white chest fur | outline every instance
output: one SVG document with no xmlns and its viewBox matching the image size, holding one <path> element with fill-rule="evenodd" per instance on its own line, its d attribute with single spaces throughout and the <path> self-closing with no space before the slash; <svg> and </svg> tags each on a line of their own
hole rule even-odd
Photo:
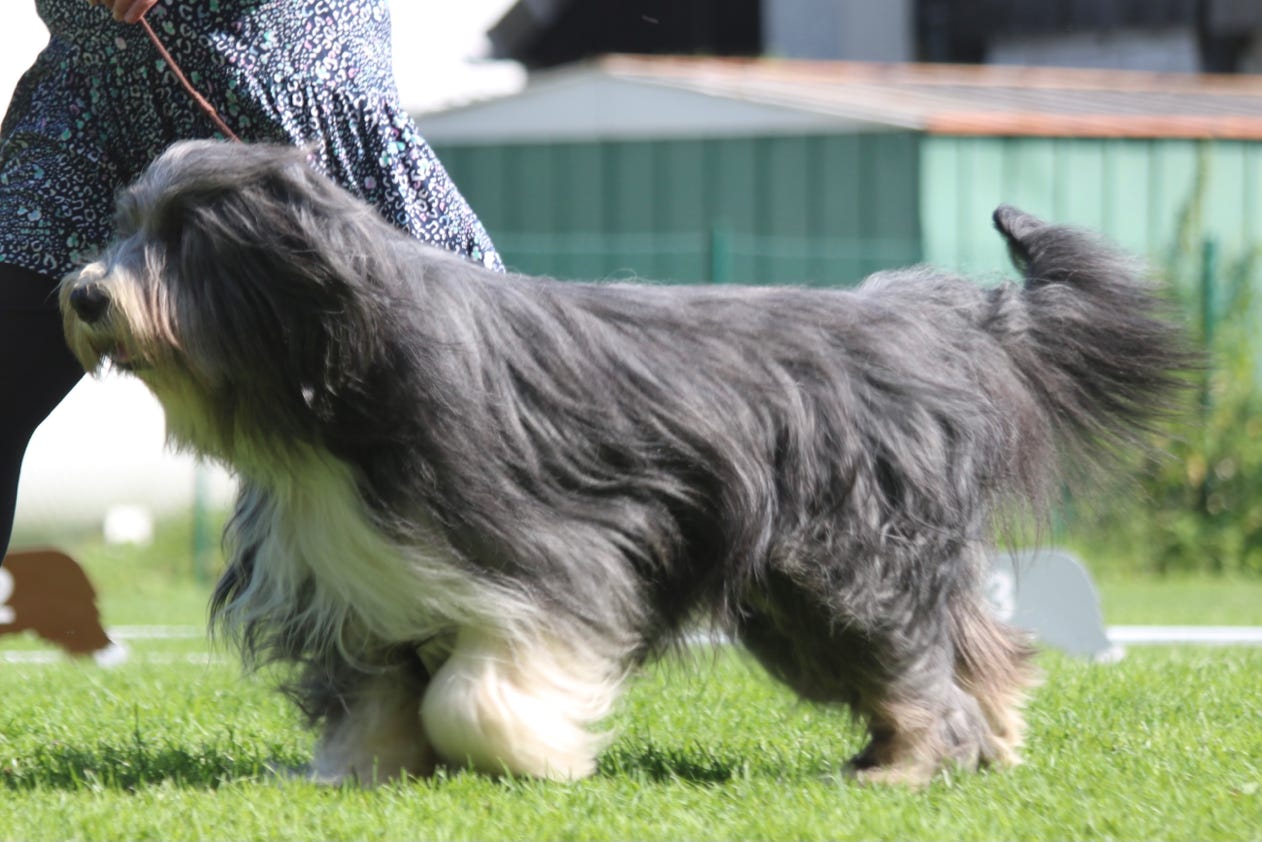
<svg viewBox="0 0 1262 842">
<path fill-rule="evenodd" d="M 267 484 L 246 485 L 242 503 L 252 511 L 227 535 L 229 552 L 256 547 L 251 579 L 242 593 L 224 611 L 229 625 L 254 621 L 273 625 L 279 620 L 300 626 L 306 638 L 337 648 L 352 659 L 375 646 L 418 642 L 452 634 L 461 629 L 507 629 L 537 610 L 508 589 L 470 571 L 424 512 L 414 518 L 406 543 L 389 539 L 377 527 L 371 512 L 358 492 L 351 469 L 326 454 L 314 454 L 280 477 L 269 477 Z"/>
</svg>

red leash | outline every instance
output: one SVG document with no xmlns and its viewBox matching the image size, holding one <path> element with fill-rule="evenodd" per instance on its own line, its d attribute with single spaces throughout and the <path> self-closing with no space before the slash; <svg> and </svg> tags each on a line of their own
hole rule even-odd
<svg viewBox="0 0 1262 842">
<path fill-rule="evenodd" d="M 223 135 L 233 141 L 241 142 L 241 140 L 222 119 L 212 104 L 194 87 L 146 19 L 141 17 L 139 22 L 161 57 L 187 92 Z"/>
</svg>

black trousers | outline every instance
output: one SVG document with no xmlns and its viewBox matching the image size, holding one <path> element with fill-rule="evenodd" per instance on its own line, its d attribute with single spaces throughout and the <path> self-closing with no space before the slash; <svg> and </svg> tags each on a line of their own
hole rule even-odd
<svg viewBox="0 0 1262 842">
<path fill-rule="evenodd" d="M 11 535 L 21 463 L 32 433 L 83 376 L 83 371 L 65 345 L 56 300 L 57 280 L 14 266 L 0 263 L 0 560 L 7 551 Z"/>
</svg>

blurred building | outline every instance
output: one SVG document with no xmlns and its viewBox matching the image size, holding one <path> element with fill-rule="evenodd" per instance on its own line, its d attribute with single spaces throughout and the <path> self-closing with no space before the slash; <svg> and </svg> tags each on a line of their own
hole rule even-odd
<svg viewBox="0 0 1262 842">
<path fill-rule="evenodd" d="M 993 205 L 1010 201 L 1046 217 L 1092 227 L 1165 267 L 1211 243 L 1223 262 L 1251 274 L 1262 223 L 1262 77 L 1244 72 L 1262 65 L 1262 0 L 517 0 L 488 32 L 494 54 L 532 68 L 523 91 L 421 117 L 421 124 L 513 267 L 563 277 L 645 276 L 671 281 L 849 283 L 878 268 L 925 260 L 965 271 L 998 271 L 1007 263 L 987 220 Z"/>
<path fill-rule="evenodd" d="M 621 55 L 535 72 L 522 92 L 420 117 L 420 124 L 512 267 L 567 278 L 638 276 L 679 282 L 849 284 L 874 270 L 922 261 L 968 272 L 1005 272 L 1009 260 L 988 216 L 999 203 L 1010 202 L 1047 218 L 1091 227 L 1164 268 L 1196 258 L 1205 242 L 1213 242 L 1222 267 L 1254 274 L 1262 221 L 1262 77 L 1080 69 Z"/>
<path fill-rule="evenodd" d="M 516 59 L 532 69 L 550 67 L 608 53 L 756 56 L 863 61 L 1027 64 L 1191 72 L 1262 72 L 1262 3 L 1257 0 L 1078 0 L 1062 2 L 1043 0 L 519 0 L 489 33 L 497 57 Z"/>
</svg>

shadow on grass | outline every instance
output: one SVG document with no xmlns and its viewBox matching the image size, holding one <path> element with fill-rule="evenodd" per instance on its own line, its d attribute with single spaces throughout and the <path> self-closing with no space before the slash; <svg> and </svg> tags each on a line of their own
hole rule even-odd
<svg viewBox="0 0 1262 842">
<path fill-rule="evenodd" d="M 231 745 L 221 746 L 184 747 L 171 745 L 153 746 L 142 742 L 122 745 L 103 743 L 91 747 L 57 744 L 39 748 L 32 755 L 12 760 L 0 769 L 0 786 L 9 790 L 54 789 L 75 790 L 115 790 L 132 791 L 165 783 L 193 789 L 213 789 L 230 782 L 242 780 L 260 780 L 272 777 L 276 757 L 262 758 L 255 751 Z"/>
<path fill-rule="evenodd" d="M 31 755 L 14 758 L 0 768 L 0 787 L 14 792 L 40 789 L 134 791 L 167 783 L 184 788 L 213 790 L 225 784 L 245 780 L 261 781 L 278 778 L 278 769 L 301 769 L 305 758 L 289 757 L 275 750 L 263 757 L 256 749 L 233 744 L 196 746 L 154 745 L 142 742 L 118 744 L 104 742 L 89 746 L 56 743 L 36 749 Z M 600 776 L 639 778 L 655 782 L 680 781 L 701 785 L 718 785 L 750 774 L 744 758 L 719 754 L 700 746 L 663 748 L 647 745 L 612 749 L 600 757 L 599 772 Z"/>
<path fill-rule="evenodd" d="M 673 747 L 661 747 L 653 745 L 611 747 L 599 759 L 598 774 L 604 777 L 621 777 L 640 778 L 656 782 L 677 781 L 710 786 L 726 783 L 734 779 L 749 776 L 749 767 L 745 758 L 734 755 L 720 754 L 701 746 Z"/>
<path fill-rule="evenodd" d="M 277 746 L 262 754 L 257 746 L 240 746 L 232 743 L 196 746 L 154 745 L 142 742 L 118 744 L 102 742 L 90 747 L 55 743 L 8 761 L 0 769 L 0 790 L 25 791 L 38 789 L 135 791 L 168 783 L 182 788 L 212 790 L 232 782 L 278 780 L 301 776 L 308 758 L 294 756 Z M 762 772 L 767 758 L 753 765 L 745 755 L 697 745 L 663 747 L 650 744 L 611 747 L 600 756 L 597 775 L 606 778 L 632 778 L 656 783 L 679 782 L 702 786 L 717 786 Z"/>
</svg>

